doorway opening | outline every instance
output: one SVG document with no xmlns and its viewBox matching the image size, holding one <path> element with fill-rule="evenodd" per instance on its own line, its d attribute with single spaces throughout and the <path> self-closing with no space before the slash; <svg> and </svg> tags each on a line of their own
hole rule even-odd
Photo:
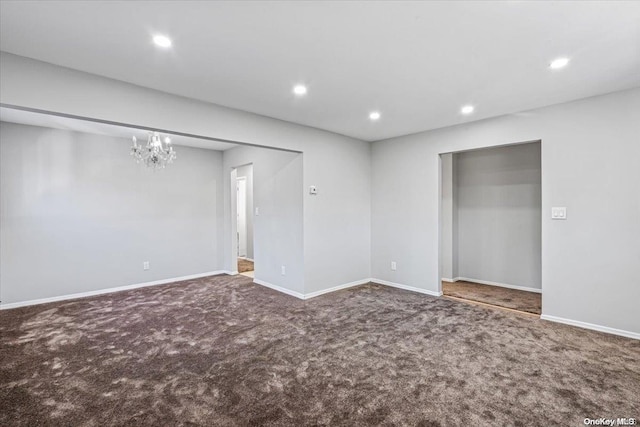
<svg viewBox="0 0 640 427">
<path fill-rule="evenodd" d="M 541 231 L 542 226 L 541 191 L 541 141 L 531 142 L 466 151 L 441 154 L 440 223 L 440 277 L 443 296 L 471 303 L 498 307 L 540 316 L 542 304 Z"/>
<path fill-rule="evenodd" d="M 238 147 L 225 152 L 223 166 L 227 171 L 224 184 L 224 244 L 223 249 L 225 270 L 228 274 L 249 276 L 246 281 L 278 290 L 296 296 L 304 295 L 303 196 L 302 188 L 303 180 L 303 153 L 289 150 L 258 147 Z M 242 230 L 238 234 L 238 206 L 242 212 L 242 201 L 237 201 L 238 191 L 242 191 L 242 184 L 238 187 L 238 178 L 245 177 L 246 209 L 246 253 L 242 247 L 244 243 Z M 253 271 L 244 271 L 243 266 L 253 267 Z M 244 228 L 242 222 L 242 213 L 240 213 L 240 230 Z"/>
<path fill-rule="evenodd" d="M 254 278 L 254 267 L 253 216 L 253 164 L 236 167 L 236 209 L 237 265 L 237 270 L 239 274 L 249 277 Z"/>
</svg>

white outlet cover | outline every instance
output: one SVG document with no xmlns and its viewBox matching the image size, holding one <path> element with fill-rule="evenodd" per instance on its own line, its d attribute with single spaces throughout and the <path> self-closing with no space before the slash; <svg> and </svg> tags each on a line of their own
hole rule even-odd
<svg viewBox="0 0 640 427">
<path fill-rule="evenodd" d="M 566 209 L 566 207 L 552 207 L 552 213 L 551 218 L 555 220 L 566 220 L 567 216 Z"/>
</svg>

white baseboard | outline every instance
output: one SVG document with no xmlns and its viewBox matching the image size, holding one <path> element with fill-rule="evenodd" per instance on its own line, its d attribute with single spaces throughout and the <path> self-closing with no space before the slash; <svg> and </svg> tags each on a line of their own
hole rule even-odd
<svg viewBox="0 0 640 427">
<path fill-rule="evenodd" d="M 538 293 L 542 293 L 542 289 L 520 286 L 507 284 L 496 282 L 489 281 L 470 278 L 462 277 L 457 277 L 453 279 L 446 279 L 444 278 L 441 280 L 449 282 L 465 281 L 487 285 L 500 287 L 513 289 L 531 292 Z"/>
<path fill-rule="evenodd" d="M 548 315 L 543 314 L 539 317 L 543 320 L 545 320 L 564 324 L 578 327 L 612 334 L 634 339 L 640 340 L 640 333 L 633 332 L 589 323 L 585 322 L 579 321 Z"/>
<path fill-rule="evenodd" d="M 442 292 L 438 292 L 410 286 L 379 279 L 373 278 L 370 280 L 375 283 L 406 290 L 420 293 L 438 297 L 442 296 Z"/>
<path fill-rule="evenodd" d="M 191 275 L 141 283 L 84 292 L 51 297 L 5 304 L 0 304 L 0 310 L 8 309 L 54 302 L 93 296 L 134 289 L 165 284 L 182 281 L 223 274 L 227 274 L 225 271 L 219 270 Z"/>
<path fill-rule="evenodd" d="M 368 278 L 340 285 L 330 288 L 317 291 L 304 295 L 304 299 L 308 299 L 316 297 L 325 294 L 348 288 L 365 284 L 370 282 L 372 280 Z"/>
<path fill-rule="evenodd" d="M 222 270 L 190 275 L 117 287 L 39 299 L 5 304 L 0 304 L 0 310 L 16 308 L 47 303 L 94 296 L 146 287 L 161 285 L 176 282 L 223 274 L 235 275 L 239 273 Z M 254 283 L 258 284 L 303 300 L 313 298 L 328 293 L 372 282 L 383 285 L 434 296 L 441 296 L 442 292 L 436 292 L 375 278 L 367 278 L 307 294 L 297 292 L 254 278 Z M 633 332 L 550 315 L 542 314 L 540 319 L 569 325 L 640 340 L 640 333 Z M 472 279 L 456 278 L 461 280 L 476 281 Z"/>
<path fill-rule="evenodd" d="M 250 258 L 246 257 L 239 256 L 236 258 L 241 259 L 248 261 L 254 262 L 254 260 Z"/>
<path fill-rule="evenodd" d="M 222 273 L 225 274 L 233 276 L 238 275 L 239 273 L 238 271 L 224 270 L 222 270 Z"/>
<path fill-rule="evenodd" d="M 423 289 L 378 279 L 371 278 L 367 278 L 356 281 L 336 286 L 307 294 L 303 294 L 266 282 L 260 280 L 254 279 L 255 283 L 284 293 L 305 300 L 329 293 L 357 286 L 371 282 L 383 285 L 397 288 L 438 297 L 442 295 L 442 293 Z"/>
<path fill-rule="evenodd" d="M 441 278 L 441 281 L 446 282 L 453 283 L 457 280 L 449 278 L 443 278 L 445 277 Z"/>
<path fill-rule="evenodd" d="M 305 299 L 305 295 L 301 293 L 294 291 L 266 282 L 262 280 L 256 279 L 254 277 L 253 282 L 259 285 L 264 286 L 269 288 L 286 294 L 303 300 Z"/>
</svg>

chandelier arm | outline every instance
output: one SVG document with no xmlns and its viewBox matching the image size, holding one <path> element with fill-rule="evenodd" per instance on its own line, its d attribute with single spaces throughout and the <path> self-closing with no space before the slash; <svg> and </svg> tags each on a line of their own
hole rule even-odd
<svg viewBox="0 0 640 427">
<path fill-rule="evenodd" d="M 147 137 L 147 143 L 143 146 L 137 143 L 137 139 L 134 135 L 132 138 L 133 144 L 131 148 L 130 153 L 138 163 L 143 162 L 147 168 L 160 169 L 165 168 L 167 164 L 173 163 L 176 158 L 176 152 L 171 144 L 171 139 L 168 137 L 162 137 L 159 132 L 149 131 Z"/>
</svg>

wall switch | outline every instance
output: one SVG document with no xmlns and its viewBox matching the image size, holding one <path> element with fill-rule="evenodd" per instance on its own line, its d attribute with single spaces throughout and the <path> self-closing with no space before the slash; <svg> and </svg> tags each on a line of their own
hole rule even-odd
<svg viewBox="0 0 640 427">
<path fill-rule="evenodd" d="M 567 216 L 566 209 L 566 207 L 552 207 L 552 219 L 557 220 L 566 220 Z"/>
<path fill-rule="evenodd" d="M 286 269 L 284 265 L 282 265 L 281 268 L 281 275 L 284 275 L 282 276 L 286 275 Z"/>
<path fill-rule="evenodd" d="M 397 263 L 394 261 L 392 261 L 391 264 L 391 269 L 392 271 L 396 271 L 397 269 Z"/>
<path fill-rule="evenodd" d="M 317 195 L 318 193 L 317 187 L 313 185 L 309 187 L 309 194 L 312 195 Z"/>
<path fill-rule="evenodd" d="M 260 215 L 260 212 L 259 207 L 255 207 L 255 215 L 258 216 Z"/>
<path fill-rule="evenodd" d="M 150 265 L 149 261 L 144 261 L 143 264 L 143 270 L 148 270 L 150 269 Z"/>
</svg>

